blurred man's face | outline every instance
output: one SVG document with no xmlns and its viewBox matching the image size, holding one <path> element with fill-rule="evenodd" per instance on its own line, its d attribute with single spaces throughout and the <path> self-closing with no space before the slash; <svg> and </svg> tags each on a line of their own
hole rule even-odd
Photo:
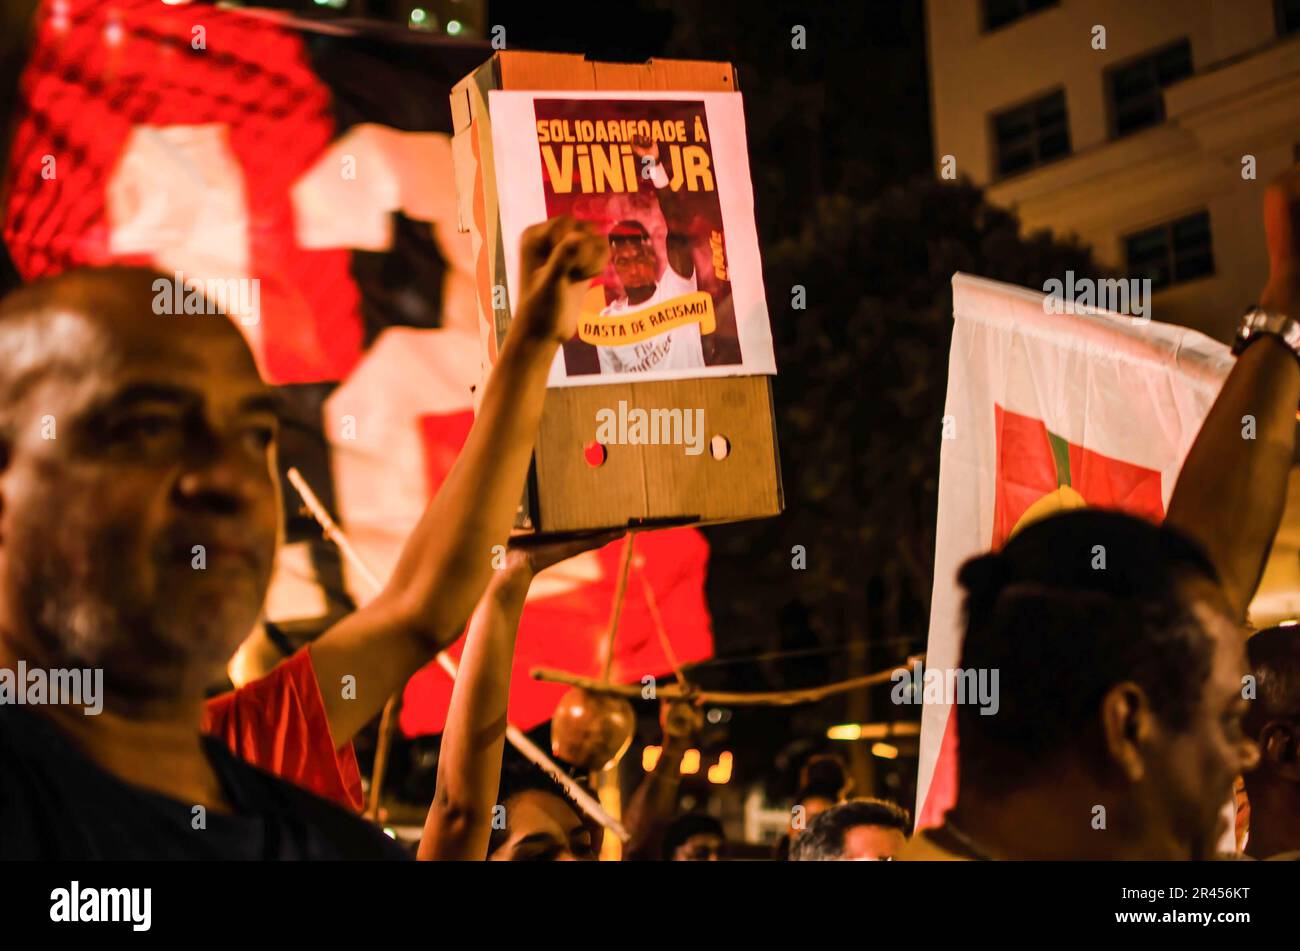
<svg viewBox="0 0 1300 951">
<path fill-rule="evenodd" d="M 876 861 L 891 859 L 907 843 L 904 834 L 896 828 L 874 825 L 860 825 L 849 828 L 845 834 L 843 860 Z"/>
<path fill-rule="evenodd" d="M 528 790 L 511 797 L 505 808 L 509 837 L 488 857 L 495 861 L 585 861 L 597 859 L 600 846 L 598 837 L 566 801 L 559 796 L 538 790 Z"/>
<path fill-rule="evenodd" d="M 640 234 L 611 234 L 609 239 L 612 260 L 617 274 L 624 289 L 652 287 L 656 284 L 656 259 L 648 239 Z"/>
<path fill-rule="evenodd" d="M 16 410 L 16 429 L 0 479 L 0 612 L 22 651 L 54 665 L 103 667 L 109 693 L 138 702 L 180 696 L 214 682 L 260 612 L 270 575 L 279 522 L 273 464 L 274 405 L 239 331 L 223 315 L 157 316 L 136 289 L 105 295 L 96 321 L 70 313 L 55 317 L 63 371 L 44 373 Z M 51 420 L 58 438 L 47 438 Z"/>
<path fill-rule="evenodd" d="M 1215 589 L 1206 582 L 1188 583 L 1188 598 L 1198 619 L 1215 644 L 1211 671 L 1204 686 L 1201 701 L 1185 731 L 1164 731 L 1152 742 L 1151 771 L 1146 791 L 1148 813 L 1169 822 L 1168 834 L 1176 843 L 1186 843 L 1190 859 L 1213 858 L 1220 838 L 1226 831 L 1222 809 L 1231 796 L 1235 777 L 1254 766 L 1259 750 L 1245 734 L 1242 723 L 1249 702 L 1243 698 L 1243 677 L 1248 673 L 1244 631 L 1229 618 Z"/>
<path fill-rule="evenodd" d="M 689 838 L 675 849 L 672 861 L 719 861 L 723 842 L 722 838 L 712 833 L 697 833 Z"/>
</svg>

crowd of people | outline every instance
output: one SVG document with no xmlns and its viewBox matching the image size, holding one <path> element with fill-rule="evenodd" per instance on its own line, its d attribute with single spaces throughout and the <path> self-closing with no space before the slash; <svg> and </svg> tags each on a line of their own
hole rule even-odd
<svg viewBox="0 0 1300 951">
<path fill-rule="evenodd" d="M 90 717 L 73 705 L 0 703 L 0 858 L 409 858 L 406 850 L 360 814 L 362 786 L 351 741 L 414 672 L 468 630 L 440 750 L 437 784 L 417 853 L 424 860 L 556 860 L 596 858 L 602 834 L 561 786 L 535 766 L 507 760 L 506 718 L 516 631 L 530 583 L 540 570 L 617 537 L 607 533 L 561 543 L 511 544 L 505 568 L 494 566 L 493 551 L 509 541 L 557 348 L 573 336 L 586 283 L 606 265 L 609 241 L 565 217 L 529 229 L 520 252 L 524 291 L 460 457 L 414 530 L 382 593 L 260 679 L 215 699 L 205 694 L 261 613 L 281 524 L 275 460 L 277 407 L 239 330 L 225 318 L 161 320 L 150 310 L 158 274 L 136 267 L 83 268 L 21 287 L 0 302 L 0 669 L 103 670 L 103 712 Z M 1246 857 L 1300 856 L 1300 628 L 1248 632 L 1246 614 L 1283 512 L 1300 398 L 1300 359 L 1285 332 L 1258 328 L 1241 339 L 1238 359 L 1187 458 L 1162 525 L 1113 511 L 1085 510 L 1049 516 L 964 566 L 955 580 L 966 596 L 962 668 L 1000 670 L 1000 710 L 992 717 L 958 706 L 959 798 L 940 827 L 914 832 L 908 811 L 894 802 L 850 797 L 842 773 L 824 761 L 810 764 L 777 856 L 796 861 L 848 859 L 1202 859 L 1216 856 L 1234 781 L 1244 776 Z M 711 860 L 724 854 L 724 829 L 712 816 L 676 813 L 680 767 L 699 711 L 681 702 L 664 708 L 662 756 L 626 809 L 626 859 Z M 1271 185 L 1264 210 L 1272 269 L 1258 306 L 1273 315 L 1300 314 L 1300 173 Z M 1247 415 L 1256 438 L 1242 438 Z"/>
</svg>

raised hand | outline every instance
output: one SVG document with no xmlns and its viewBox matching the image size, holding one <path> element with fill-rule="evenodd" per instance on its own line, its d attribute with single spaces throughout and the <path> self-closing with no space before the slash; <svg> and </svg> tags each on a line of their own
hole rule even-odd
<svg viewBox="0 0 1300 951">
<path fill-rule="evenodd" d="M 510 540 L 502 574 L 515 582 L 522 581 L 525 586 L 541 571 L 584 552 L 600 548 L 622 537 L 626 533 L 621 529 L 586 534 L 558 541 L 538 541 L 527 535 L 514 536 Z"/>
<path fill-rule="evenodd" d="M 659 152 L 658 145 L 650 136 L 642 135 L 633 136 L 629 143 L 635 156 L 638 160 L 638 165 L 643 164 L 642 160 L 648 157 L 657 161 Z"/>
<path fill-rule="evenodd" d="M 660 720 L 665 740 L 672 739 L 687 741 L 697 734 L 703 726 L 703 718 L 698 702 L 685 699 L 671 700 L 661 703 Z"/>
<path fill-rule="evenodd" d="M 564 214 L 526 229 L 521 240 L 522 299 L 516 313 L 516 324 L 528 338 L 562 343 L 570 339 L 577 330 L 581 302 L 588 289 L 589 281 L 604 269 L 608 256 L 608 243 L 591 226 Z"/>
</svg>

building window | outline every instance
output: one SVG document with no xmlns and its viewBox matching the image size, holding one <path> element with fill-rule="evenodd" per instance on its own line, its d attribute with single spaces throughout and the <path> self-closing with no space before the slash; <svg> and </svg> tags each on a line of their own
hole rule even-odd
<svg viewBox="0 0 1300 951">
<path fill-rule="evenodd" d="M 1213 274 L 1214 266 L 1209 215 L 1207 210 L 1196 213 L 1128 236 L 1125 240 L 1127 267 L 1130 278 L 1150 279 L 1154 290 Z"/>
<path fill-rule="evenodd" d="M 1070 138 L 1064 91 L 1059 90 L 1032 102 L 997 114 L 993 118 L 998 176 L 1008 176 L 1070 154 Z"/>
<path fill-rule="evenodd" d="M 983 0 L 984 31 L 994 31 L 1027 15 L 1049 7 L 1057 6 L 1060 0 Z"/>
<path fill-rule="evenodd" d="M 1163 88 L 1193 73 L 1190 45 L 1186 39 L 1143 58 L 1108 70 L 1106 76 L 1112 139 L 1164 122 L 1165 116 Z"/>
<path fill-rule="evenodd" d="M 1277 31 L 1279 35 L 1285 35 L 1300 30 L 1300 0 L 1275 0 L 1275 14 Z"/>
</svg>

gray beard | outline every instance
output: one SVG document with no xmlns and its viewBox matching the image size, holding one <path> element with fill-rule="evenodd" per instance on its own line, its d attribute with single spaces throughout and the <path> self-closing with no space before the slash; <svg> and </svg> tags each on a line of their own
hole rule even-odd
<svg viewBox="0 0 1300 951">
<path fill-rule="evenodd" d="M 13 621 L 26 628 L 52 666 L 102 668 L 108 695 L 131 700 L 163 699 L 207 687 L 221 680 L 229 655 L 247 630 L 226 633 L 223 615 L 190 616 L 166 595 L 162 601 L 150 599 L 127 579 L 97 572 L 85 573 L 72 568 L 73 559 L 63 558 L 54 546 L 45 546 L 39 553 L 13 565 L 12 589 L 19 612 Z M 255 614 L 248 623 L 249 630 L 256 619 Z"/>
<path fill-rule="evenodd" d="M 28 633 L 53 660 L 76 666 L 100 667 L 112 644 L 118 641 L 123 619 L 118 605 L 98 593 L 95 581 L 74 570 L 69 560 L 59 556 L 56 537 L 41 545 L 18 545 L 14 550 L 22 554 L 11 561 L 10 591 L 13 596 L 10 603 L 17 606 L 16 624 L 28 629 Z M 50 535 L 56 535 L 60 530 L 56 527 Z"/>
</svg>

